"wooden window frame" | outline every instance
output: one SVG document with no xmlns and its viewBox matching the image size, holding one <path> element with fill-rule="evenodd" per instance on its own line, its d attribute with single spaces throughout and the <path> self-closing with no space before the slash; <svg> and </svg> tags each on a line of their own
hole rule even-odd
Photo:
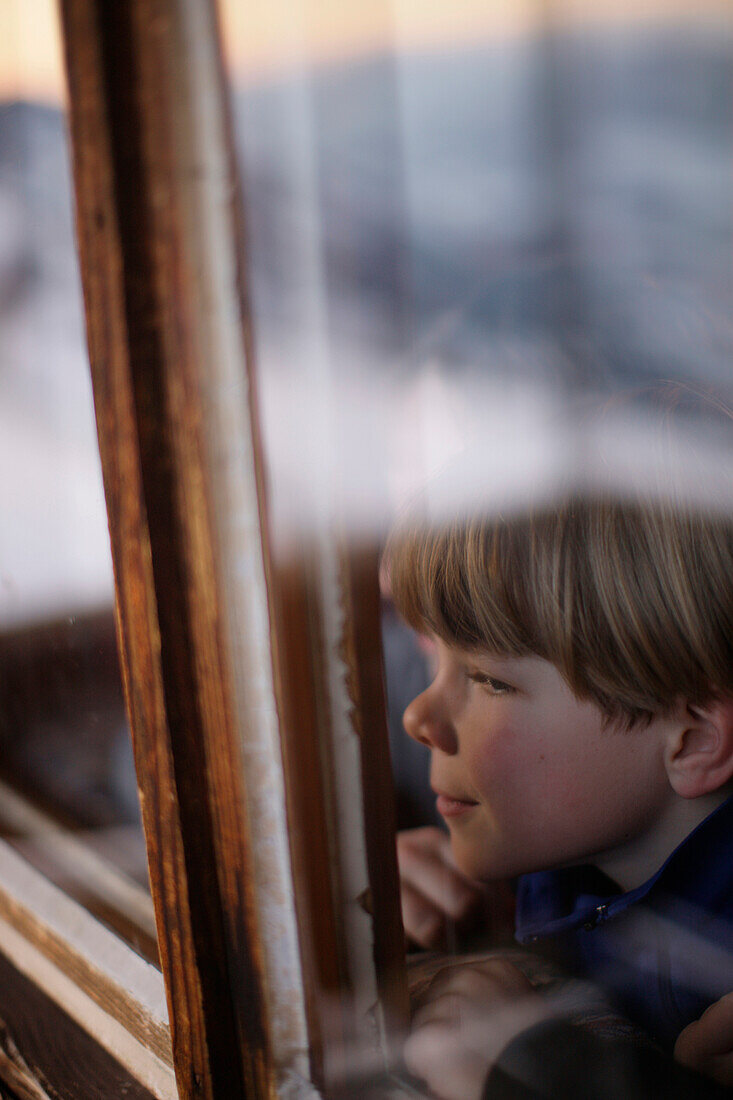
<svg viewBox="0 0 733 1100">
<path fill-rule="evenodd" d="M 33 867 L 5 841 L 0 841 L 0 940 L 2 951 L 16 970 L 54 1002 L 158 1100 L 172 1100 L 177 1096 L 164 987 L 159 969 L 143 959 L 115 934 Z M 27 1057 L 8 1059 L 16 1075 L 30 1089 L 38 1085 L 39 1077 L 32 1071 Z M 7 1066 L 0 1057 L 0 1078 L 8 1080 Z M 104 871 L 108 882 L 116 874 L 107 866 Z M 20 1083 L 11 1076 L 9 1085 Z M 12 1027 L 12 1018 L 5 1024 Z"/>
<path fill-rule="evenodd" d="M 61 0 L 79 245 L 94 396 L 115 574 L 117 633 L 140 792 L 162 975 L 4 842 L 0 846 L 0 921 L 4 954 L 156 1097 L 222 1098 L 329 1095 L 341 1085 L 338 1045 L 357 1040 L 389 1078 L 394 1038 L 408 1019 L 381 660 L 376 548 L 354 547 L 330 528 L 295 556 L 277 556 L 270 540 L 244 259 L 242 209 L 214 0 Z M 7 792 L 6 811 L 58 851 L 101 893 L 139 906 L 132 883 L 83 853 L 72 836 Z M 23 1061 L 4 1058 L 0 1048 L 0 1077 L 28 1095 L 45 1095 Z"/>
</svg>

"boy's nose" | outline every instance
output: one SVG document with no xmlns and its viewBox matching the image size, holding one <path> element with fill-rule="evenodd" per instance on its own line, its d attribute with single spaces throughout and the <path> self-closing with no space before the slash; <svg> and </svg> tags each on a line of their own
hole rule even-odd
<svg viewBox="0 0 733 1100">
<path fill-rule="evenodd" d="M 436 749 L 453 756 L 458 750 L 458 743 L 455 731 L 444 705 L 431 685 L 408 705 L 403 716 L 403 725 L 409 736 L 432 749 Z"/>
</svg>

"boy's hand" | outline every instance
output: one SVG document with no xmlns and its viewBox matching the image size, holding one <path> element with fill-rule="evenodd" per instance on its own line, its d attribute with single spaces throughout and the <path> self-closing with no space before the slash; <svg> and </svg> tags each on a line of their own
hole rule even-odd
<svg viewBox="0 0 733 1100">
<path fill-rule="evenodd" d="M 545 1003 L 521 971 L 510 962 L 495 958 L 479 962 L 448 965 L 438 972 L 413 1010 L 412 1031 L 404 1047 L 404 1059 L 409 1071 L 424 1082 L 440 1100 L 480 1100 L 487 1075 L 508 1043 L 547 1014 Z"/>
<path fill-rule="evenodd" d="M 400 879 L 402 914 L 406 935 L 422 948 L 433 949 L 447 946 L 447 929 L 452 925 L 464 926 L 473 919 L 478 919 L 487 907 L 488 889 L 466 877 L 454 865 L 448 836 L 436 827 L 426 827 L 400 832 L 397 837 L 397 850 Z"/>
<path fill-rule="evenodd" d="M 674 1050 L 674 1057 L 682 1063 L 713 1078 L 724 1085 L 733 1087 L 733 992 L 712 1005 L 705 1011 L 700 1019 L 687 1026 L 678 1036 Z"/>
</svg>

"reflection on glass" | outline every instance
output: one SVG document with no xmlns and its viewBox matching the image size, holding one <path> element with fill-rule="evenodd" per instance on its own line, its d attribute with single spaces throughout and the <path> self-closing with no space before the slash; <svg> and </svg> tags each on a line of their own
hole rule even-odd
<svg viewBox="0 0 733 1100">
<path fill-rule="evenodd" d="M 630 444 L 644 456 L 643 430 L 627 439 L 617 464 L 597 452 L 574 411 L 582 397 L 640 390 L 659 377 L 700 385 L 729 386 L 729 300 L 731 288 L 731 17 L 720 4 L 687 10 L 656 3 L 643 18 L 632 18 L 626 5 L 604 5 L 605 15 L 586 20 L 539 5 L 525 5 L 516 27 L 516 5 L 452 6 L 442 19 L 400 3 L 373 5 L 344 26 L 321 5 L 302 2 L 288 20 L 277 5 L 255 5 L 252 39 L 246 39 L 232 18 L 230 52 L 237 131 L 247 199 L 248 259 L 275 497 L 286 511 L 323 491 L 340 494 L 355 523 L 382 522 L 396 501 L 460 454 L 468 454 L 500 504 L 540 477 L 548 482 L 582 465 L 590 477 L 625 477 Z M 327 450 L 332 443 L 338 451 L 338 476 Z M 289 27 L 279 44 L 272 27 Z"/>
<path fill-rule="evenodd" d="M 607 4 L 590 15 L 566 5 L 412 5 L 400 2 L 351 6 L 349 18 L 304 0 L 293 6 L 254 4 L 247 37 L 235 4 L 221 3 L 232 84 L 237 139 L 245 184 L 249 275 L 275 525 L 284 539 L 291 526 L 312 525 L 337 504 L 355 532 L 381 533 L 415 492 L 426 492 L 435 510 L 461 502 L 506 508 L 567 483 L 623 489 L 646 482 L 664 492 L 660 430 L 649 423 L 653 389 L 660 378 L 732 400 L 730 308 L 733 285 L 733 18 L 724 5 Z M 689 440 L 679 443 L 676 463 L 690 474 L 685 492 L 727 506 L 731 486 L 719 476 L 721 430 L 710 433 L 700 413 L 689 419 Z"/>
<path fill-rule="evenodd" d="M 53 4 L 5 4 L 1 17 L 0 123 L 0 513 L 0 738 L 0 830 L 49 876 L 131 940 L 146 956 L 155 957 L 154 931 L 135 779 L 116 650 L 111 563 L 85 343 L 81 294 L 73 233 L 71 183 L 63 115 L 58 34 Z"/>
<path fill-rule="evenodd" d="M 249 275 L 277 543 L 339 519 L 354 537 L 377 541 L 417 499 L 425 520 L 436 525 L 475 511 L 511 525 L 531 509 L 558 515 L 567 499 L 645 500 L 651 508 L 674 502 L 684 516 L 702 511 L 725 529 L 733 501 L 731 466 L 733 226 L 733 14 L 721 3 L 492 4 L 355 4 L 346 20 L 321 3 L 254 4 L 250 36 L 244 34 L 233 5 L 221 0 L 239 151 L 244 178 Z M 427 749 L 406 744 L 398 716 L 428 681 L 435 652 L 404 634 L 390 602 L 390 570 L 384 568 L 385 649 L 395 765 L 403 822 L 433 822 L 435 800 L 429 795 Z"/>
</svg>

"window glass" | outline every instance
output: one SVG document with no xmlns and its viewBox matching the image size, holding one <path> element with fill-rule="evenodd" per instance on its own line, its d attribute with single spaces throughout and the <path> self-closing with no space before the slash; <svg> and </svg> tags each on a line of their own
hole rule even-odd
<svg viewBox="0 0 733 1100">
<path fill-rule="evenodd" d="M 654 409 L 662 379 L 674 404 L 707 387 L 729 402 L 733 136 L 733 20 L 724 4 L 607 3 L 589 10 L 570 4 L 355 4 L 345 11 L 305 0 L 299 4 L 221 5 L 246 203 L 247 261 L 275 528 L 307 525 L 338 501 L 353 531 L 381 533 L 414 493 L 424 493 L 438 510 L 461 502 L 511 509 L 536 492 L 552 494 L 559 485 L 665 488 Z M 726 429 L 709 427 L 699 406 L 674 469 L 689 474 L 686 491 L 709 498 L 728 493 L 715 449 Z M 400 662 L 421 667 L 409 640 L 395 639 L 387 616 L 388 679 L 413 684 Z M 395 743 L 402 700 L 396 687 L 392 700 Z"/>
<path fill-rule="evenodd" d="M 563 499 L 641 501 L 687 514 L 726 517 L 733 501 L 731 468 L 733 231 L 733 17 L 728 4 L 614 0 L 601 4 L 434 3 L 252 3 L 220 2 L 244 195 L 248 274 L 276 549 L 336 518 L 356 541 L 380 541 L 411 506 L 431 523 L 452 522 L 457 513 L 514 522 L 538 508 L 558 518 Z M 436 645 L 410 634 L 391 606 L 388 562 L 383 570 L 384 642 L 393 750 L 401 824 L 455 824 L 450 804 L 429 791 L 428 748 L 406 740 L 399 715 L 436 672 Z M 511 877 L 572 856 L 536 855 L 506 871 Z M 542 786 L 514 796 L 528 816 Z M 432 784 L 449 786 L 450 767 L 435 764 Z M 561 600 L 561 577 L 555 576 L 545 598 Z M 462 933 L 448 922 L 450 945 Z"/>
<path fill-rule="evenodd" d="M 154 928 L 129 731 L 126 721 L 115 638 L 112 569 L 85 339 L 83 307 L 74 239 L 72 189 L 64 114 L 59 35 L 54 4 L 40 0 L 31 4 L 7 3 L 0 16 L 0 437 L 0 731 L 2 741 L 0 826 L 5 836 L 58 883 L 121 931 L 146 955 L 155 956 Z M 119 869 L 122 879 L 104 870 L 108 864 Z"/>
</svg>

